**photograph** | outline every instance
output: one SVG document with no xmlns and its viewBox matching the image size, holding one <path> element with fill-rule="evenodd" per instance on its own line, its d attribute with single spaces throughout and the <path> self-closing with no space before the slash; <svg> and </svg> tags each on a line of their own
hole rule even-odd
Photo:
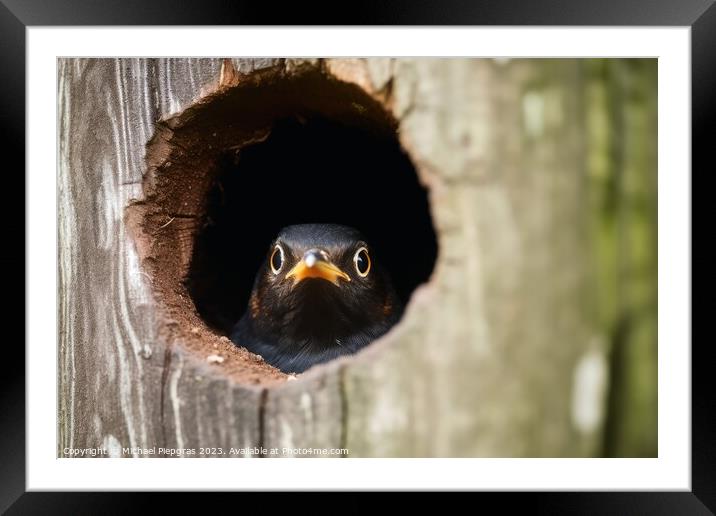
<svg viewBox="0 0 716 516">
<path fill-rule="evenodd" d="M 407 1 L 273 6 L 239 1 L 57 0 L 0 0 L 0 121 L 7 185 L 5 283 L 24 282 L 24 297 L 6 288 L 7 321 L 23 320 L 24 345 L 5 345 L 5 374 L 0 375 L 0 514 L 127 514 L 161 497 L 166 512 L 186 512 L 197 494 L 214 504 L 255 492 L 295 512 L 292 493 L 346 493 L 342 507 L 312 504 L 313 509 L 374 512 L 372 493 L 471 493 L 519 514 L 713 514 L 716 509 L 714 379 L 707 342 L 693 336 L 693 200 L 713 166 L 716 0 L 601 0 L 480 1 L 444 0 L 438 5 Z"/>
<path fill-rule="evenodd" d="M 653 57 L 554 58 L 462 57 L 56 57 L 57 215 L 57 458 L 659 458 L 658 391 L 657 180 L 659 60 Z"/>
</svg>

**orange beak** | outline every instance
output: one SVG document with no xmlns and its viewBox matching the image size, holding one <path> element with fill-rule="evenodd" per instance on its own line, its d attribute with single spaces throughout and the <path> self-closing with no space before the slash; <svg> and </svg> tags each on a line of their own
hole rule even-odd
<svg viewBox="0 0 716 516">
<path fill-rule="evenodd" d="M 301 260 L 286 274 L 286 278 L 294 278 L 294 286 L 306 278 L 320 278 L 332 282 L 335 286 L 340 286 L 339 278 L 349 282 L 351 277 L 327 259 L 327 254 L 323 251 L 313 249 L 306 252 Z"/>
</svg>

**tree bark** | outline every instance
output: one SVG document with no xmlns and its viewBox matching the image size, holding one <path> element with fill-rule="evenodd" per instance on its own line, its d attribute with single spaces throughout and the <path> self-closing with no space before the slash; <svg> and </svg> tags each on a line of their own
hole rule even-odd
<svg viewBox="0 0 716 516">
<path fill-rule="evenodd" d="M 592 456 L 602 451 L 609 334 L 593 313 L 596 278 L 590 219 L 585 65 L 578 60 L 416 59 L 232 60 L 239 75 L 270 67 L 319 66 L 342 81 L 357 84 L 391 111 L 399 123 L 400 140 L 415 164 L 421 182 L 429 187 L 433 221 L 438 235 L 439 255 L 431 281 L 415 292 L 403 320 L 393 331 L 356 356 L 341 360 L 275 386 L 246 386 L 219 375 L 177 341 L 157 330 L 157 300 L 123 218 L 129 200 L 142 197 L 145 148 L 158 121 L 167 119 L 220 88 L 224 68 L 220 59 L 60 59 L 59 64 L 59 270 L 60 350 L 58 457 L 69 447 L 106 447 L 112 455 L 122 455 L 122 448 L 195 448 L 256 448 L 307 448 L 344 448 L 349 457 Z M 259 450 L 246 450 L 244 456 L 261 455 Z"/>
</svg>

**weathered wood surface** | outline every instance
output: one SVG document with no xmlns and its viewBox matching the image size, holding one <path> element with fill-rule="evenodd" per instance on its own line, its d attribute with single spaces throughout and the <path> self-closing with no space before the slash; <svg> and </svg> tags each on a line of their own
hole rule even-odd
<svg viewBox="0 0 716 516">
<path fill-rule="evenodd" d="M 327 60 L 325 67 L 340 79 L 356 83 L 388 105 L 400 122 L 400 138 L 430 190 L 434 223 L 439 235 L 439 256 L 431 282 L 417 291 L 403 321 L 393 332 L 358 356 L 320 367 L 298 379 L 267 390 L 238 385 L 218 376 L 176 342 L 166 342 L 156 329 L 156 301 L 123 221 L 123 210 L 132 198 L 140 198 L 145 149 L 156 121 L 173 115 L 218 87 L 223 63 L 215 59 L 61 59 L 59 65 L 59 307 L 60 313 L 59 456 L 65 448 L 105 446 L 115 455 L 124 447 L 298 447 L 347 448 L 349 456 L 578 456 L 597 454 L 603 425 L 604 386 L 606 381 L 605 340 L 588 306 L 594 281 L 588 264 L 584 113 L 580 110 L 583 78 L 578 62 L 558 59 L 540 67 L 531 61 L 376 59 Z M 262 67 L 295 65 L 283 60 L 233 60 L 241 74 Z M 390 83 L 391 99 L 385 99 L 386 84 Z"/>
</svg>

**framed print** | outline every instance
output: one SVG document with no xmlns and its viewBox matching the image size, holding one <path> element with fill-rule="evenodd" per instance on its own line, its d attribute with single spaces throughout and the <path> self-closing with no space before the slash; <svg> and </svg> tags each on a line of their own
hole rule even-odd
<svg viewBox="0 0 716 516">
<path fill-rule="evenodd" d="M 432 13 L 413 7 L 364 11 L 366 27 L 354 26 L 327 9 L 309 27 L 277 26 L 255 6 L 197 6 L 167 11 L 161 5 L 137 7 L 6 2 L 2 9 L 3 91 L 7 149 L 27 171 L 26 356 L 4 379 L 8 436 L 3 443 L 3 507 L 21 514 L 49 501 L 50 491 L 115 490 L 476 490 L 551 491 L 528 495 L 552 513 L 580 507 L 658 512 L 698 512 L 713 508 L 713 391 L 702 348 L 691 341 L 691 157 L 705 156 L 710 128 L 714 8 L 707 2 L 686 4 L 677 10 L 651 4 L 607 4 L 590 18 L 557 1 L 531 7 L 453 4 L 454 9 Z M 71 497 L 52 502 L 62 512 L 81 510 Z M 25 265 L 12 253 L 7 262 L 8 277 Z M 301 13 L 280 23 L 300 25 L 308 13 Z"/>
</svg>

